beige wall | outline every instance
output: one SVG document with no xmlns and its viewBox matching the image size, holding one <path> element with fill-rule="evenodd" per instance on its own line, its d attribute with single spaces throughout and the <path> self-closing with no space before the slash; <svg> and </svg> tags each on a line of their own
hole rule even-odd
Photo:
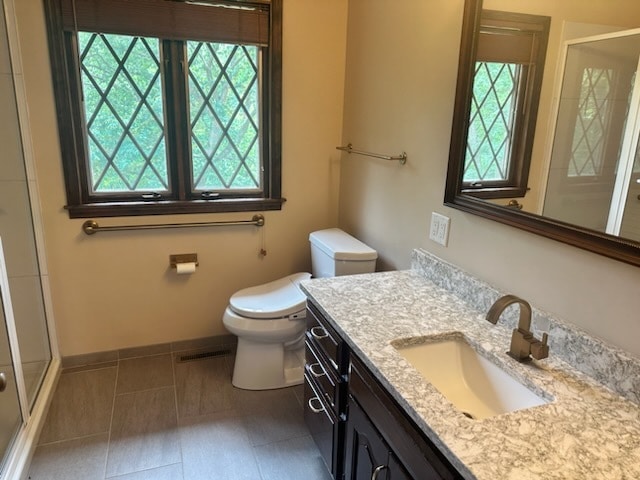
<svg viewBox="0 0 640 480">
<path fill-rule="evenodd" d="M 405 166 L 351 155 L 342 159 L 339 224 L 379 251 L 383 269 L 408 268 L 411 248 L 422 247 L 456 264 L 502 289 L 521 295 L 535 305 L 640 356 L 640 294 L 640 269 L 442 206 L 456 78 L 463 0 L 350 0 L 343 141 L 353 143 L 356 148 L 391 153 L 407 150 L 409 160 Z M 451 217 L 449 246 L 444 248 L 428 240 L 428 226 L 432 210 Z M 573 10 L 580 11 L 579 3 L 571 2 Z"/>
<path fill-rule="evenodd" d="M 194 338 L 225 333 L 221 317 L 230 295 L 238 289 L 310 268 L 307 237 L 310 231 L 337 224 L 338 157 L 335 147 L 340 142 L 343 100 L 347 1 L 342 0 L 284 0 L 283 192 L 287 200 L 282 211 L 265 213 L 266 225 L 264 231 L 251 227 L 232 227 L 107 233 L 89 237 L 80 232 L 83 220 L 70 220 L 63 209 L 65 198 L 41 0 L 21 0 L 16 4 L 24 61 L 24 71 L 45 229 L 51 286 L 61 352 L 63 356 Z M 202 221 L 249 218 L 251 214 L 220 214 L 137 218 L 103 219 L 102 224 Z M 198 252 L 200 266 L 194 275 L 177 277 L 168 267 L 168 254 Z M 263 260 L 259 255 L 264 233 L 268 254 Z"/>
<path fill-rule="evenodd" d="M 481 277 L 639 355 L 640 322 L 639 269 L 466 214 L 442 206 L 456 76 L 462 0 L 349 0 L 348 73 L 344 84 L 347 0 L 285 0 L 283 190 L 288 200 L 281 212 L 267 212 L 266 241 L 268 256 L 260 260 L 261 232 L 253 229 L 231 228 L 102 234 L 89 238 L 80 232 L 81 220 L 69 220 L 62 208 L 65 200 L 40 0 L 22 0 L 16 4 L 24 58 L 24 69 L 45 227 L 51 284 L 61 353 L 71 355 L 225 333 L 220 319 L 229 295 L 237 289 L 309 267 L 307 236 L 310 230 L 335 225 L 341 165 L 339 223 L 380 251 L 382 269 L 408 268 L 410 250 L 421 246 Z M 340 160 L 333 147 L 349 140 L 357 147 L 394 154 L 406 149 L 410 159 L 405 167 L 353 155 Z M 439 211 L 452 218 L 449 248 L 440 247 L 426 238 L 431 211 Z M 201 266 L 192 277 L 176 277 L 168 270 L 169 253 L 198 252 Z M 229 214 L 101 220 L 105 223 L 218 220 L 245 216 Z"/>
</svg>

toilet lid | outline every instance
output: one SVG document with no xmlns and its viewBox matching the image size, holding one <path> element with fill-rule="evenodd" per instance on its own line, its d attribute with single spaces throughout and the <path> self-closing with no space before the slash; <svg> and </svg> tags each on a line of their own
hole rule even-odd
<svg viewBox="0 0 640 480">
<path fill-rule="evenodd" d="M 230 308 L 236 313 L 243 316 L 256 319 L 263 319 L 284 317 L 302 310 L 306 307 L 306 297 L 298 287 L 299 281 L 310 279 L 312 274 L 306 273 L 298 273 L 261 285 L 247 288 L 239 291 L 232 295 L 230 299 Z"/>
</svg>

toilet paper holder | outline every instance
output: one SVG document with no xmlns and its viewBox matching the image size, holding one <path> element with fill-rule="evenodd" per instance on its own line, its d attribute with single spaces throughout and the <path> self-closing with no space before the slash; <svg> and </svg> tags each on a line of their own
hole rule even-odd
<svg viewBox="0 0 640 480">
<path fill-rule="evenodd" d="M 172 268 L 177 268 L 177 264 L 188 263 L 195 263 L 196 266 L 199 266 L 197 255 L 197 253 L 188 253 L 186 254 L 173 254 L 169 256 L 170 266 Z"/>
</svg>

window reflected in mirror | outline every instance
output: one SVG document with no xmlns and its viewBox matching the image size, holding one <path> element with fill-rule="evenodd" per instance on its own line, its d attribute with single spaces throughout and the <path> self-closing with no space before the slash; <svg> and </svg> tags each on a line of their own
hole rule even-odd
<svg viewBox="0 0 640 480">
<path fill-rule="evenodd" d="M 526 192 L 539 98 L 539 93 L 543 76 L 550 21 L 549 17 L 483 10 L 476 57 L 463 177 L 463 191 L 480 198 L 504 198 L 523 196 Z"/>
</svg>

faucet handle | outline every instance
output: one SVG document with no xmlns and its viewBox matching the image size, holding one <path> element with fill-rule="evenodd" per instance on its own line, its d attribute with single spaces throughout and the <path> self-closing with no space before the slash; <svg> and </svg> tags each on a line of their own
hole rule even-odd
<svg viewBox="0 0 640 480">
<path fill-rule="evenodd" d="M 549 353 L 549 348 L 547 343 L 548 341 L 548 333 L 543 333 L 542 341 L 536 340 L 531 344 L 531 356 L 538 360 L 543 359 L 548 357 Z"/>
</svg>

